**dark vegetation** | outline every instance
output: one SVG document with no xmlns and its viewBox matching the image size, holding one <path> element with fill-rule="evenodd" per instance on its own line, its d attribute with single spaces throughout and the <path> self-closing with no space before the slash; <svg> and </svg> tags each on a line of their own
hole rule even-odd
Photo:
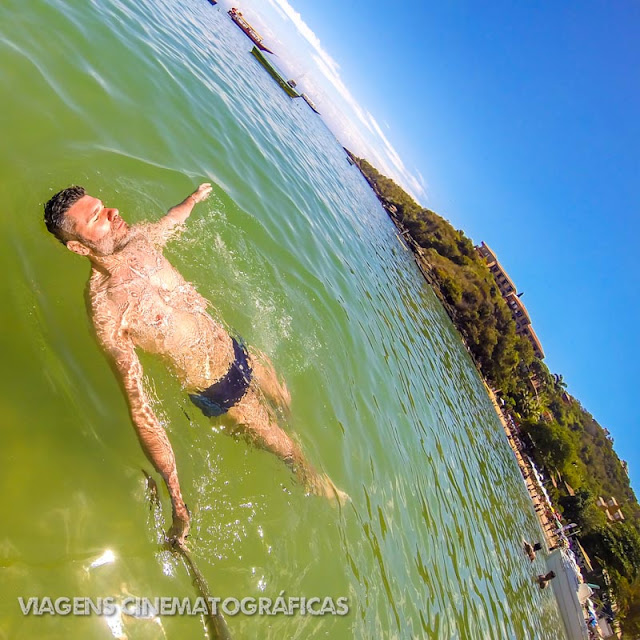
<svg viewBox="0 0 640 640">
<path fill-rule="evenodd" d="M 419 263 L 463 338 L 481 374 L 499 394 L 531 445 L 531 454 L 554 480 L 550 496 L 568 521 L 578 523 L 580 540 L 596 569 L 590 580 L 609 583 L 620 612 L 625 636 L 636 637 L 640 634 L 640 508 L 630 484 L 625 463 L 619 459 L 613 448 L 613 437 L 567 391 L 562 376 L 550 372 L 544 362 L 535 357 L 531 344 L 516 334 L 515 322 L 495 283 L 493 276 L 467 236 L 433 211 L 422 207 L 392 180 L 382 175 L 365 160 L 351 156 L 391 217 L 412 245 Z M 599 496 L 616 498 L 625 517 L 625 521 L 611 523 L 595 503 Z"/>
</svg>

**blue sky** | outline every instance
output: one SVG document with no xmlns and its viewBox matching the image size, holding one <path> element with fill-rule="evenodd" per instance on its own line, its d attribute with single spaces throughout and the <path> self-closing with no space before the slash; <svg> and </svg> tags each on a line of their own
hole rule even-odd
<svg viewBox="0 0 640 640">
<path fill-rule="evenodd" d="M 640 6 L 637 2 L 493 3 L 407 1 L 394 7 L 356 0 L 346 3 L 335 0 L 247 0 L 236 4 L 256 25 L 279 55 L 279 64 L 309 93 L 340 140 L 407 188 L 424 205 L 438 212 L 478 243 L 483 239 L 493 248 L 521 291 L 552 371 L 564 374 L 570 390 L 614 437 L 617 453 L 629 462 L 633 487 L 640 490 L 640 448 L 636 445 L 640 424 L 636 387 L 640 339 L 634 325 L 640 311 L 637 294 L 640 277 L 637 257 L 640 205 Z"/>
</svg>

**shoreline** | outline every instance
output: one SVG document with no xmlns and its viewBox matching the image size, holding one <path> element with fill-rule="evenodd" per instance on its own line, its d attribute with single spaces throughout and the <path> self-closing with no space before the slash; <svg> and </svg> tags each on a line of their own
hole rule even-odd
<svg viewBox="0 0 640 640">
<path fill-rule="evenodd" d="M 578 525 L 574 524 L 563 527 L 557 511 L 544 487 L 545 482 L 527 452 L 527 448 L 520 437 L 519 428 L 510 412 L 504 409 L 482 370 L 481 363 L 475 357 L 460 328 L 460 319 L 442 287 L 436 268 L 427 258 L 425 251 L 405 225 L 399 214 L 397 205 L 382 194 L 376 182 L 369 178 L 361 166 L 358 158 L 345 148 L 348 159 L 356 166 L 396 228 L 396 236 L 405 249 L 411 251 L 415 262 L 425 281 L 430 286 L 452 322 L 480 377 L 502 427 L 519 469 L 539 523 L 542 534 L 540 541 L 547 568 L 553 567 L 560 579 L 554 583 L 553 590 L 564 627 L 569 637 L 582 639 L 588 637 L 587 622 L 608 620 L 604 614 L 602 602 L 600 612 L 596 612 L 594 605 L 588 598 L 584 601 L 579 598 L 577 585 L 586 582 L 579 562 L 564 531 Z M 578 544 L 580 557 L 588 559 L 584 549 Z M 620 637 L 621 631 L 618 625 L 615 636 Z M 603 637 L 598 630 L 596 637 Z M 584 602 L 590 603 L 588 609 Z"/>
<path fill-rule="evenodd" d="M 489 385 L 467 344 L 462 333 L 458 330 L 460 338 L 482 380 L 484 387 L 502 426 L 521 473 L 543 533 L 548 552 L 557 548 L 559 544 L 559 537 L 556 532 L 555 526 L 547 514 L 547 501 L 538 489 L 530 462 L 525 452 L 512 418 L 503 411 L 498 402 L 496 395 Z M 379 191 L 376 184 L 371 181 L 361 169 L 356 157 L 345 149 L 349 157 L 360 171 L 363 177 L 373 191 L 381 205 L 397 229 L 399 241 L 404 242 L 411 251 L 417 266 L 426 281 L 431 287 L 443 306 L 447 314 L 456 327 L 454 310 L 447 302 L 441 294 L 437 280 L 432 273 L 432 268 L 424 256 L 424 252 L 398 218 L 396 214 L 397 210 Z"/>
<path fill-rule="evenodd" d="M 483 379 L 484 386 L 502 426 L 521 473 L 543 532 L 548 552 L 556 549 L 559 545 L 559 537 L 556 532 L 555 526 L 547 515 L 545 506 L 546 500 L 537 487 L 531 465 L 525 453 L 512 418 L 504 413 L 493 390 L 488 386 L 487 382 Z"/>
</svg>

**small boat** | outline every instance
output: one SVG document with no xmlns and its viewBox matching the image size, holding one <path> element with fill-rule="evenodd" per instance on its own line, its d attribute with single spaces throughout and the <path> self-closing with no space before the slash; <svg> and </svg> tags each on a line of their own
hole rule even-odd
<svg viewBox="0 0 640 640">
<path fill-rule="evenodd" d="M 285 92 L 292 98 L 297 98 L 301 97 L 299 93 L 293 89 L 293 87 L 284 79 L 275 66 L 271 64 L 264 54 L 259 51 L 257 47 L 254 46 L 251 53 Z"/>
<path fill-rule="evenodd" d="M 274 53 L 264 45 L 262 37 L 258 33 L 246 20 L 241 13 L 235 8 L 233 8 L 227 12 L 234 22 L 254 43 L 260 50 L 270 53 Z"/>
<path fill-rule="evenodd" d="M 312 100 L 309 97 L 309 96 L 302 92 L 301 96 L 313 111 L 319 115 L 321 115 L 320 114 Z"/>
</svg>

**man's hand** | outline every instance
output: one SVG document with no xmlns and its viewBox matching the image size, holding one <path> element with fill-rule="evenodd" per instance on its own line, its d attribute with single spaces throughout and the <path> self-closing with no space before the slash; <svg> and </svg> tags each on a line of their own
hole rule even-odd
<svg viewBox="0 0 640 640">
<path fill-rule="evenodd" d="M 210 195 L 212 191 L 212 185 L 209 183 L 202 183 L 197 189 L 191 196 L 194 199 L 195 203 L 200 203 L 207 199 Z"/>
<path fill-rule="evenodd" d="M 212 191 L 212 185 L 209 183 L 202 183 L 199 187 L 182 202 L 169 210 L 166 216 L 159 221 L 156 226 L 160 233 L 163 239 L 163 245 L 176 229 L 178 229 L 184 223 L 191 213 L 195 205 L 202 202 L 208 198 Z"/>
<path fill-rule="evenodd" d="M 170 546 L 174 547 L 183 547 L 190 529 L 190 515 L 185 504 L 184 507 L 184 513 L 180 516 L 174 513 L 172 524 L 167 533 L 167 541 Z"/>
</svg>

